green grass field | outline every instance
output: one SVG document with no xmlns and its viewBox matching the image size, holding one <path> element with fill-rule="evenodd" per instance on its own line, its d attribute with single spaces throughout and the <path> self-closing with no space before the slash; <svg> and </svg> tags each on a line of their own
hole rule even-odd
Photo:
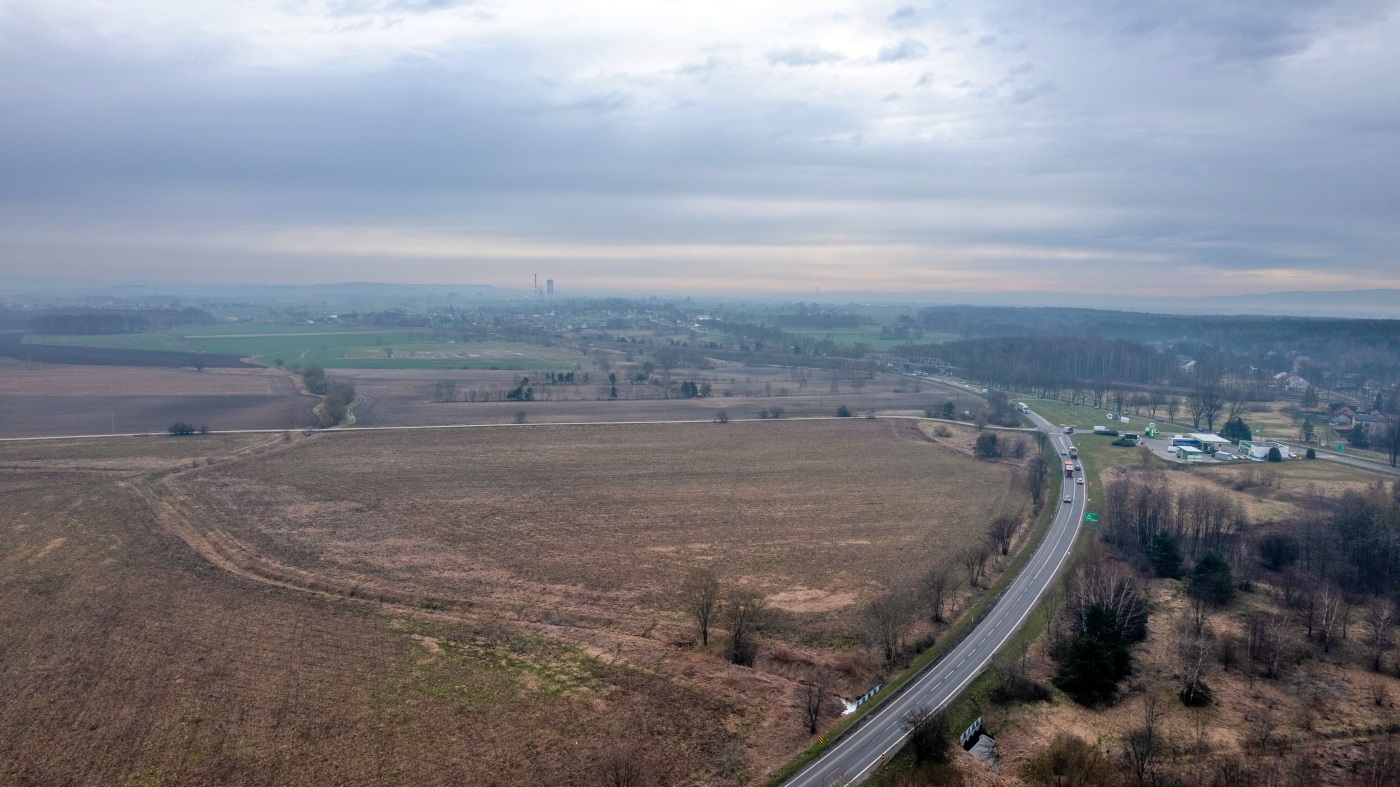
<svg viewBox="0 0 1400 787">
<path fill-rule="evenodd" d="M 136 333 L 138 334 L 69 335 L 27 334 L 22 341 L 26 344 L 75 346 L 127 349 L 177 351 L 196 351 L 195 346 L 184 340 L 180 336 L 164 333 Z"/>
<path fill-rule="evenodd" d="M 520 342 L 495 341 L 479 342 L 445 342 L 437 331 L 408 329 L 350 332 L 343 326 L 326 326 L 321 330 L 304 330 L 323 326 L 260 324 L 201 326 L 203 334 L 143 333 L 87 336 L 26 335 L 26 343 L 131 349 L 221 353 L 247 357 L 266 365 L 316 364 L 328 369 L 345 368 L 368 369 L 450 369 L 569 370 L 590 360 L 574 351 Z M 245 330 L 242 336 L 208 335 L 214 329 L 227 332 L 234 328 Z M 295 335 L 266 335 L 286 332 Z"/>
</svg>

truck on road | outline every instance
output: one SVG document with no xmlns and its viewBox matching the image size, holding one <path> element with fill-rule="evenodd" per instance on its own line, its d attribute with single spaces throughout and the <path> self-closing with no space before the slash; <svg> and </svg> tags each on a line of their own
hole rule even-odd
<svg viewBox="0 0 1400 787">
<path fill-rule="evenodd" d="M 1064 464 L 1064 472 L 1066 478 L 1074 478 L 1074 463 L 1071 461 L 1065 461 Z"/>
</svg>

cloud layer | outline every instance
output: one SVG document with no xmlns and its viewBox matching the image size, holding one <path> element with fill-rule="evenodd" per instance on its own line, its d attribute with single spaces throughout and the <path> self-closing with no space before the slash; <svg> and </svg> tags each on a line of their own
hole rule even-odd
<svg viewBox="0 0 1400 787">
<path fill-rule="evenodd" d="M 0 10 L 0 263 L 9 275 L 210 281 L 458 280 L 518 287 L 536 269 L 576 288 L 809 291 L 813 289 L 1030 289 L 1178 294 L 1399 286 L 1400 60 L 1396 3 L 1291 0 L 1151 6 L 1102 1 L 980 4 L 977 14 L 934 4 L 801 3 L 783 9 L 733 2 L 681 9 L 664 4 L 491 3 L 444 0 L 285 0 L 220 4 L 17 2 Z"/>
</svg>

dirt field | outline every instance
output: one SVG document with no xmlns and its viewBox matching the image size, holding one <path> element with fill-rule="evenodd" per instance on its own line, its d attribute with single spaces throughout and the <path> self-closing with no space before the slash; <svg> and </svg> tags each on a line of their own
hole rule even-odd
<svg viewBox="0 0 1400 787">
<path fill-rule="evenodd" d="M 855 628 L 859 605 L 881 589 L 981 535 L 980 521 L 1008 495 L 1012 467 L 968 458 L 961 433 L 936 444 L 906 421 L 842 421 L 626 427 L 547 427 L 426 433 L 221 436 L 0 445 L 0 730 L 0 783 L 591 784 L 612 757 L 642 763 L 662 783 L 751 783 L 808 744 L 797 704 L 797 681 L 823 670 L 845 697 L 867 688 L 871 665 Z M 777 611 L 752 670 L 694 646 L 694 631 L 675 610 L 673 589 L 690 565 L 713 563 L 727 586 L 748 585 L 768 592 Z"/>
<path fill-rule="evenodd" d="M 150 367 L 29 365 L 11 362 L 0 366 L 0 437 L 17 437 L 75 434 L 99 434 L 162 431 L 175 421 L 209 425 L 211 429 L 295 428 L 313 421 L 310 411 L 315 399 L 297 393 L 287 373 L 269 369 L 223 370 L 163 369 Z"/>
</svg>

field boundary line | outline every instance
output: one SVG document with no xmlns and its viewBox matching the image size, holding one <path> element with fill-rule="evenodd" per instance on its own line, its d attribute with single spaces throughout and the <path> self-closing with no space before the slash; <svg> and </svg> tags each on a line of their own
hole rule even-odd
<svg viewBox="0 0 1400 787">
<path fill-rule="evenodd" d="M 779 419 L 747 418 L 732 418 L 722 424 L 712 419 L 678 419 L 603 421 L 571 421 L 549 422 L 414 425 L 384 426 L 356 426 L 317 428 L 312 431 L 316 434 L 347 433 L 351 432 L 507 428 L 522 428 L 653 425 L 714 424 L 718 426 L 735 423 L 770 423 L 820 421 L 854 421 L 871 420 L 859 417 L 821 416 L 797 416 Z M 0 442 L 12 442 L 155 437 L 171 437 L 167 431 L 107 434 L 56 435 L 0 438 Z M 903 420 L 953 424 L 966 427 L 977 428 L 972 422 L 904 415 L 885 415 L 872 420 Z M 284 428 L 265 429 L 210 430 L 207 435 L 270 434 L 305 430 Z M 1010 427 L 987 425 L 982 429 L 1029 434 L 1040 430 L 1024 427 Z M 180 439 L 192 439 L 202 435 L 187 435 Z"/>
</svg>

